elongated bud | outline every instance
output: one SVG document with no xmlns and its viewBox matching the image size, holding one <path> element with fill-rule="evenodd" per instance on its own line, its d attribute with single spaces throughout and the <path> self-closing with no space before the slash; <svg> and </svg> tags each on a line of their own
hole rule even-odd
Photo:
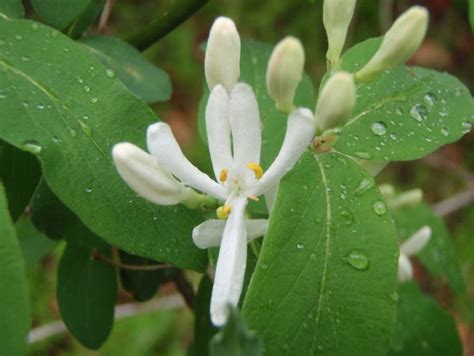
<svg viewBox="0 0 474 356">
<path fill-rule="evenodd" d="M 219 17 L 214 22 L 210 31 L 205 58 L 205 74 L 208 86 L 210 91 L 216 84 L 221 84 L 230 92 L 239 79 L 240 73 L 240 52 L 241 48 L 240 41 L 240 37 L 234 23 L 231 19 L 224 17 Z"/>
<path fill-rule="evenodd" d="M 401 244 L 400 251 L 404 254 L 408 256 L 412 256 L 416 254 L 422 250 L 426 245 L 431 237 L 432 231 L 429 226 L 423 226 L 421 229 L 417 230 L 414 234 Z"/>
<path fill-rule="evenodd" d="M 331 66 L 336 65 L 339 61 L 342 50 L 345 42 L 348 29 L 353 16 L 356 0 L 324 0 L 323 17 L 323 21 L 327 36 L 328 42 L 328 49 L 326 57 Z"/>
<path fill-rule="evenodd" d="M 300 41 L 293 37 L 286 37 L 277 44 L 272 53 L 267 68 L 266 79 L 267 89 L 270 96 L 276 103 L 277 108 L 281 111 L 288 113 L 293 109 L 293 101 L 296 89 L 301 80 L 304 67 L 305 56 L 303 47 Z"/>
<path fill-rule="evenodd" d="M 316 123 L 318 130 L 322 131 L 343 125 L 349 117 L 356 103 L 356 90 L 353 75 L 346 72 L 337 72 L 328 80 L 321 91 L 316 107 Z"/>
<path fill-rule="evenodd" d="M 381 46 L 369 62 L 359 71 L 355 75 L 357 81 L 369 81 L 373 79 L 382 72 L 405 62 L 416 52 L 424 38 L 428 27 L 429 17 L 429 13 L 425 8 L 418 6 L 413 6 L 398 18 L 384 36 Z"/>
<path fill-rule="evenodd" d="M 417 188 L 402 193 L 395 197 L 393 197 L 390 201 L 389 199 L 389 204 L 393 209 L 406 207 L 413 206 L 418 204 L 422 202 L 423 196 L 423 192 L 421 189 Z"/>
<path fill-rule="evenodd" d="M 409 257 L 402 253 L 400 253 L 398 263 L 398 281 L 402 283 L 411 280 L 413 277 L 413 270 Z"/>
<path fill-rule="evenodd" d="M 386 200 L 387 199 L 392 198 L 395 194 L 395 189 L 393 185 L 389 184 L 382 184 L 378 186 L 380 192 Z"/>
<path fill-rule="evenodd" d="M 174 205 L 183 202 L 183 203 L 197 206 L 201 200 L 200 195 L 195 192 L 191 189 L 186 187 L 169 173 L 162 168 L 153 157 L 133 144 L 127 143 L 121 143 L 114 146 L 112 153 L 113 159 L 117 169 L 123 180 L 138 194 L 144 198 L 156 204 L 163 205 Z"/>
</svg>

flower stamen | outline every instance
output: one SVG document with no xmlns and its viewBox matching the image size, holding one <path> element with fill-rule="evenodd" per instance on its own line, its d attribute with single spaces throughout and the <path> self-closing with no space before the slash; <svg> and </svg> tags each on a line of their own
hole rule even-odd
<svg viewBox="0 0 474 356">
<path fill-rule="evenodd" d="M 217 217 L 222 220 L 223 220 L 227 219 L 231 212 L 231 208 L 230 205 L 226 204 L 222 206 L 218 208 L 217 207 L 216 213 Z"/>
<path fill-rule="evenodd" d="M 225 169 L 225 168 L 221 170 L 219 174 L 219 181 L 222 183 L 226 182 L 228 177 L 228 169 Z"/>
<path fill-rule="evenodd" d="M 263 169 L 259 164 L 250 162 L 252 163 L 250 163 L 247 164 L 247 168 L 248 168 L 253 171 L 257 180 L 261 178 L 263 175 Z"/>
</svg>

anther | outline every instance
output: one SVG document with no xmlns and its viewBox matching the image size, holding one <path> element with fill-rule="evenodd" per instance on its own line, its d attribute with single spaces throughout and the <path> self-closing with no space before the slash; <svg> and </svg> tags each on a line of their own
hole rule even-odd
<svg viewBox="0 0 474 356">
<path fill-rule="evenodd" d="M 227 219 L 231 212 L 231 208 L 229 205 L 225 204 L 225 205 L 218 208 L 217 207 L 216 214 L 218 218 L 223 220 Z"/>
<path fill-rule="evenodd" d="M 247 166 L 247 168 L 251 169 L 254 173 L 257 180 L 261 178 L 263 175 L 263 170 L 261 166 L 259 164 L 255 163 L 248 163 Z"/>
<path fill-rule="evenodd" d="M 219 181 L 223 183 L 227 181 L 228 175 L 228 170 L 224 168 L 224 169 L 221 170 L 219 176 Z"/>
</svg>

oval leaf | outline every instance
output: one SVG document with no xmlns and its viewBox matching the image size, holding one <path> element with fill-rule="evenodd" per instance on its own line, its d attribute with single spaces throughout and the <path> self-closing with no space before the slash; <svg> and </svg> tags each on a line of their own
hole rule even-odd
<svg viewBox="0 0 474 356">
<path fill-rule="evenodd" d="M 0 46 L 0 88 L 5 88 L 4 98 L 0 102 L 0 112 L 4 115 L 0 121 L 0 138 L 20 148 L 34 153 L 39 157 L 47 183 L 55 195 L 78 216 L 81 221 L 96 234 L 110 243 L 133 254 L 177 265 L 184 268 L 203 270 L 206 265 L 206 254 L 194 246 L 191 237 L 192 228 L 202 220 L 199 214 L 181 207 L 157 207 L 136 196 L 121 179 L 112 163 L 111 150 L 115 143 L 126 141 L 144 146 L 146 127 L 157 119 L 145 104 L 129 92 L 117 78 L 111 78 L 103 65 L 83 47 L 54 30 L 30 21 L 0 19 L 0 32 L 8 41 L 8 46 Z"/>
<path fill-rule="evenodd" d="M 371 177 L 351 160 L 337 154 L 318 155 L 315 159 L 309 152 L 292 171 L 282 180 L 258 262 L 244 302 L 243 315 L 250 327 L 262 337 L 267 355 L 287 354 L 303 355 L 316 353 L 326 355 L 384 355 L 391 339 L 396 304 L 393 296 L 396 292 L 396 279 L 398 248 L 392 219 Z"/>
<path fill-rule="evenodd" d="M 117 278 L 114 268 L 110 265 L 94 259 L 90 249 L 82 248 L 68 244 L 61 259 L 58 272 L 57 297 L 61 315 L 67 327 L 77 340 L 87 347 L 93 349 L 99 348 L 108 336 L 113 326 L 114 310 L 117 294 Z"/>
<path fill-rule="evenodd" d="M 59 1 L 55 0 L 31 0 L 31 3 L 35 11 L 43 21 L 45 23 L 59 30 L 62 30 L 69 26 L 72 22 L 83 14 L 87 9 L 89 5 L 93 0 L 63 0 Z"/>
</svg>

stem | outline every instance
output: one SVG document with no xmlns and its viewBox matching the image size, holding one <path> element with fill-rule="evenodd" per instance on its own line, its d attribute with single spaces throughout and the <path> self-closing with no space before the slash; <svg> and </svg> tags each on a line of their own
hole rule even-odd
<svg viewBox="0 0 474 356">
<path fill-rule="evenodd" d="M 183 272 L 184 271 L 179 271 L 175 277 L 174 276 L 174 281 L 178 290 L 183 297 L 185 301 L 187 306 L 192 310 L 194 310 L 195 302 L 195 295 L 194 290 L 191 284 L 186 278 Z"/>
<path fill-rule="evenodd" d="M 98 32 L 100 33 L 104 33 L 106 29 L 108 21 L 110 17 L 113 8 L 116 2 L 116 0 L 107 0 L 107 1 L 101 14 L 98 27 Z"/>
<path fill-rule="evenodd" d="M 432 207 L 435 212 L 441 216 L 444 217 L 473 203 L 474 201 L 474 188 L 471 188 L 464 191 L 433 205 Z"/>
<path fill-rule="evenodd" d="M 146 26 L 125 39 L 125 41 L 129 43 L 133 46 L 142 51 L 149 47 L 172 31 L 196 12 L 208 2 L 208 0 L 174 0 L 168 9 L 165 11 L 158 17 L 153 20 Z"/>
<path fill-rule="evenodd" d="M 105 262 L 113 266 L 123 269 L 127 270 L 140 271 L 152 271 L 164 269 L 172 268 L 173 266 L 167 264 L 145 265 L 138 265 L 128 264 L 124 263 L 119 260 L 117 260 L 108 257 L 101 254 L 97 251 L 93 252 L 93 257 L 98 260 Z"/>
</svg>

